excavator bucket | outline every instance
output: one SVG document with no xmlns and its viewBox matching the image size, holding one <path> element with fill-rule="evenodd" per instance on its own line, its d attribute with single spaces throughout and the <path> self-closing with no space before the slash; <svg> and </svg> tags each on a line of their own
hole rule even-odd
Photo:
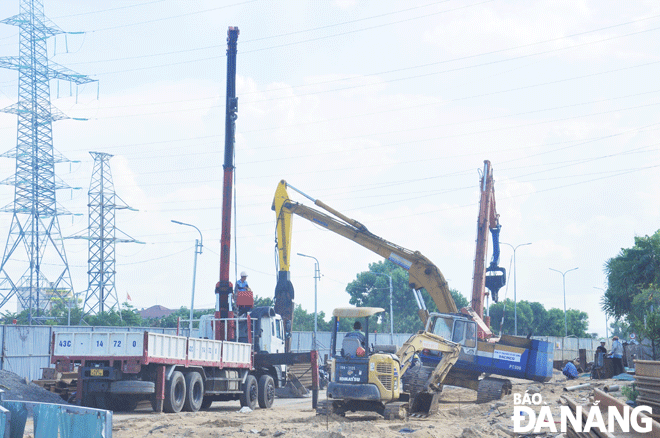
<svg viewBox="0 0 660 438">
<path fill-rule="evenodd" d="M 421 392 L 411 398 L 409 408 L 409 415 L 413 417 L 425 417 L 433 415 L 437 413 L 439 404 L 440 394 L 439 392 Z"/>
<path fill-rule="evenodd" d="M 487 288 L 490 290 L 492 298 L 494 302 L 498 302 L 498 293 L 499 289 L 503 287 L 506 283 L 506 272 L 505 268 L 500 267 L 496 266 L 491 266 L 486 269 L 485 286 Z"/>
</svg>

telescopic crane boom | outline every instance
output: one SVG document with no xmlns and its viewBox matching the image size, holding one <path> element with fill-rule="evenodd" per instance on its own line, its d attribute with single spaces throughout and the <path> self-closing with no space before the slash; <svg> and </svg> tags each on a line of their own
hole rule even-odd
<svg viewBox="0 0 660 438">
<path fill-rule="evenodd" d="M 231 232 L 232 193 L 233 186 L 234 162 L 235 123 L 237 118 L 238 102 L 235 85 L 236 69 L 237 41 L 240 30 L 236 27 L 229 27 L 227 41 L 227 73 L 226 96 L 225 141 L 223 172 L 223 188 L 221 236 L 220 273 L 219 281 L 216 285 L 215 291 L 216 295 L 216 318 L 231 318 L 235 315 L 232 306 L 233 286 L 229 279 Z M 240 310 L 251 308 L 253 304 L 253 297 L 250 291 L 236 298 L 236 303 Z M 222 339 L 224 328 L 219 323 L 216 327 L 216 339 Z M 227 330 L 231 332 L 234 328 L 230 325 Z"/>
</svg>

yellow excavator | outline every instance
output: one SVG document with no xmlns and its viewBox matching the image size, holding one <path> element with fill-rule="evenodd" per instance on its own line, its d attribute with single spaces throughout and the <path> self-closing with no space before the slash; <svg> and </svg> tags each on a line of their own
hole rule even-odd
<svg viewBox="0 0 660 438">
<path fill-rule="evenodd" d="M 372 345 L 369 341 L 369 319 L 385 310 L 381 308 L 363 307 L 334 308 L 332 323 L 330 378 L 327 389 L 327 400 L 320 401 L 317 405 L 317 415 L 332 414 L 342 415 L 348 411 L 368 411 L 377 412 L 387 419 L 403 419 L 410 413 L 417 416 L 426 416 L 437 411 L 438 397 L 447 374 L 458 358 L 461 345 L 447 341 L 438 335 L 422 332 L 410 338 L 398 351 L 395 345 Z M 343 318 L 364 319 L 365 332 L 353 332 L 343 336 L 341 349 L 337 351 L 339 320 Z M 442 353 L 441 361 L 433 368 L 421 366 L 420 360 L 415 358 L 415 353 L 425 348 L 432 349 Z"/>
<path fill-rule="evenodd" d="M 511 390 L 511 381 L 491 375 L 513 377 L 544 382 L 552 377 L 552 343 L 511 336 L 502 336 L 497 342 L 477 340 L 477 333 L 491 333 L 489 328 L 478 313 L 471 309 L 464 309 L 459 313 L 451 295 L 447 282 L 438 268 L 428 259 L 417 251 L 411 251 L 371 233 L 363 224 L 340 213 L 319 200 L 313 198 L 282 180 L 277 187 L 272 207 L 276 215 L 277 242 L 279 257 L 279 279 L 288 281 L 290 257 L 292 218 L 294 214 L 336 233 L 380 255 L 407 270 L 409 274 L 409 284 L 417 301 L 420 319 L 425 323 L 425 330 L 413 336 L 396 354 L 402 367 L 406 367 L 409 357 L 417 356 L 421 357 L 421 366 L 409 367 L 411 393 L 425 393 L 430 396 L 416 398 L 409 406 L 411 413 L 432 413 L 437 401 L 437 396 L 443 384 L 465 387 L 477 391 L 477 402 L 485 402 L 498 399 Z M 275 306 L 293 308 L 292 293 L 278 294 L 278 290 L 285 290 L 278 281 L 275 296 Z M 423 338 L 414 339 L 423 335 L 434 335 L 444 341 L 445 349 L 424 347 Z M 321 211 L 291 200 L 287 188 L 297 192 L 325 211 Z M 427 292 L 436 305 L 440 313 L 429 313 L 424 304 L 422 290 Z M 445 362 L 446 352 L 454 343 L 460 345 L 458 360 Z M 493 177 L 490 172 L 484 175 L 484 190 L 492 190 L 485 182 Z M 432 376 L 444 376 L 442 380 L 432 386 L 430 382 Z M 424 380 L 424 376 L 428 377 L 422 386 L 416 383 Z M 403 391 L 407 389 L 404 377 Z"/>
</svg>

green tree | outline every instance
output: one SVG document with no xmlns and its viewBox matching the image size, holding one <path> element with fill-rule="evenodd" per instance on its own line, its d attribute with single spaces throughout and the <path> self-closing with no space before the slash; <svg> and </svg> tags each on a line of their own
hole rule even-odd
<svg viewBox="0 0 660 438">
<path fill-rule="evenodd" d="M 469 307 L 470 305 L 470 301 L 459 292 L 455 289 L 451 289 L 450 291 L 453 299 L 456 305 L 456 306 L 459 310 L 465 307 Z"/>
<path fill-rule="evenodd" d="M 89 315 L 85 317 L 85 322 L 92 326 L 142 326 L 144 322 L 138 311 L 129 303 L 126 302 L 121 305 L 121 310 L 117 310 L 113 309 L 109 311 L 101 312 L 94 315 Z"/>
<path fill-rule="evenodd" d="M 608 315 L 614 316 L 617 320 L 628 316 L 634 311 L 633 304 L 634 298 L 645 290 L 658 290 L 656 285 L 660 285 L 660 230 L 651 236 L 635 237 L 635 243 L 632 248 L 622 249 L 618 255 L 608 260 L 605 265 L 605 272 L 607 276 L 608 286 L 602 301 L 602 306 Z"/>
<path fill-rule="evenodd" d="M 314 331 L 314 312 L 309 313 L 299 304 L 295 306 L 294 311 L 292 331 Z M 331 323 L 326 321 L 325 320 L 325 313 L 322 311 L 318 313 L 317 320 L 317 325 L 318 331 L 330 331 Z"/>
<path fill-rule="evenodd" d="M 584 338 L 589 337 L 586 331 L 588 327 L 588 313 L 573 309 L 568 309 L 566 313 L 566 319 L 568 335 L 578 337 Z"/>
<path fill-rule="evenodd" d="M 625 339 L 629 337 L 630 333 L 634 333 L 632 327 L 623 319 L 617 321 L 611 322 L 609 326 L 611 336 L 617 336 L 622 339 Z"/>
<path fill-rule="evenodd" d="M 406 333 L 415 332 L 424 328 L 418 314 L 418 308 L 409 286 L 408 272 L 402 268 L 386 260 L 370 263 L 368 271 L 358 273 L 356 279 L 347 285 L 346 290 L 350 296 L 350 304 L 360 307 L 380 307 L 385 309 L 375 326 L 370 324 L 370 330 L 374 329 L 380 332 L 390 332 L 390 292 L 388 275 L 392 277 L 392 287 L 394 322 L 394 333 Z M 468 300 L 457 291 L 452 290 L 452 295 L 459 309 L 468 305 Z M 424 292 L 423 295 L 426 307 L 430 312 L 437 311 L 437 307 L 428 294 Z M 350 321 L 340 321 L 340 329 L 347 328 L 352 331 L 352 325 L 348 328 Z M 374 273 L 384 274 L 378 276 Z"/>
<path fill-rule="evenodd" d="M 654 357 L 658 356 L 657 347 L 660 342 L 660 229 L 651 236 L 635 237 L 633 248 L 623 248 L 617 256 L 608 260 L 605 266 L 608 282 L 608 287 L 602 299 L 602 307 L 608 315 L 615 317 L 614 327 L 619 329 L 625 337 L 633 332 L 639 335 L 640 340 L 647 339 L 651 341 Z M 618 334 L 617 330 L 612 333 Z"/>
<path fill-rule="evenodd" d="M 517 303 L 518 335 L 553 336 L 564 336 L 565 331 L 564 316 L 563 310 L 554 308 L 546 311 L 542 303 L 521 301 Z M 514 334 L 514 302 L 508 299 L 503 302 L 495 303 L 488 307 L 491 319 L 491 328 L 495 333 L 508 334 Z M 588 326 L 588 315 L 578 310 L 570 309 L 566 312 L 566 317 L 569 336 L 587 337 L 586 330 Z M 502 326 L 502 315 L 504 311 L 504 323 Z"/>
<path fill-rule="evenodd" d="M 649 339 L 651 343 L 653 358 L 658 358 L 660 351 L 660 326 L 660 311 L 656 310 L 660 308 L 660 291 L 656 289 L 653 288 L 644 290 L 633 299 L 632 310 L 627 319 L 629 320 L 631 329 L 643 339 Z"/>
<path fill-rule="evenodd" d="M 519 301 L 514 311 L 514 301 L 507 299 L 493 304 L 489 308 L 489 313 L 491 320 L 491 327 L 496 333 L 513 335 L 515 332 L 515 317 L 517 314 L 517 327 L 519 335 L 524 334 L 526 335 L 534 331 L 534 322 L 533 318 L 534 312 L 529 302 L 525 301 Z M 502 325 L 502 316 L 504 313 L 504 322 Z"/>
<path fill-rule="evenodd" d="M 256 307 L 260 307 L 264 306 L 266 307 L 270 307 L 274 306 L 274 302 L 272 298 L 268 297 L 260 297 L 256 295 L 255 294 L 254 301 L 254 306 Z"/>
</svg>

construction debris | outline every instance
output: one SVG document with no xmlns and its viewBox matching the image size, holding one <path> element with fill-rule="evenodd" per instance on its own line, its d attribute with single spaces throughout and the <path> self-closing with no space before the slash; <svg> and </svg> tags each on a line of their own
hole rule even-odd
<svg viewBox="0 0 660 438">
<path fill-rule="evenodd" d="M 77 387 L 78 372 L 74 372 L 64 373 L 58 372 L 53 368 L 42 368 L 42 379 L 31 382 L 49 391 L 59 395 L 63 401 L 71 403 L 74 401 L 75 392 Z"/>
</svg>

